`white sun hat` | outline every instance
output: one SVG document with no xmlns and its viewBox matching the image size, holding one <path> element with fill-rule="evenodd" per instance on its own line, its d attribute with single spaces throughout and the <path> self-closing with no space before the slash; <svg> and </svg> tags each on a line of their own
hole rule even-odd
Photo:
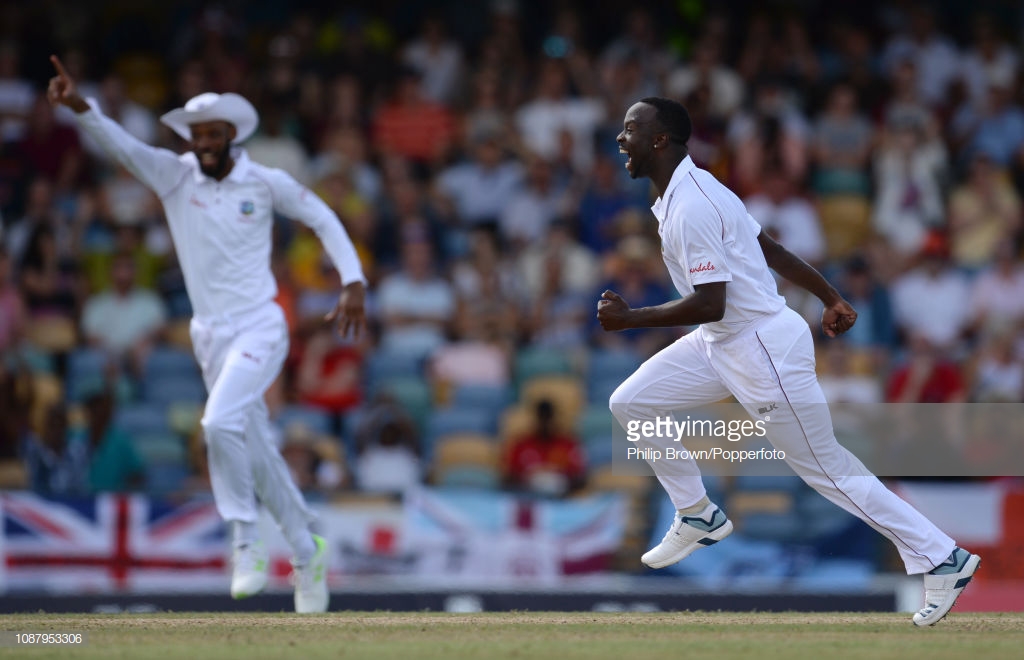
<svg viewBox="0 0 1024 660">
<path fill-rule="evenodd" d="M 234 125 L 236 130 L 236 135 L 232 142 L 237 144 L 251 136 L 255 131 L 259 122 L 258 113 L 249 101 L 237 94 L 231 93 L 220 94 L 209 92 L 193 97 L 181 108 L 174 109 L 161 116 L 160 120 L 185 140 L 192 140 L 190 124 L 212 121 L 225 121 Z"/>
</svg>

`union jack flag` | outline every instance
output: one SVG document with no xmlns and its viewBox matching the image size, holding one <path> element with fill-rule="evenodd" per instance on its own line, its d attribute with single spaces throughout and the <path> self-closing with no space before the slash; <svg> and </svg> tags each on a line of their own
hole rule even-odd
<svg viewBox="0 0 1024 660">
<path fill-rule="evenodd" d="M 178 504 L 155 501 L 140 495 L 100 495 L 94 498 L 70 500 L 50 499 L 24 492 L 0 493 L 0 513 L 3 523 L 3 533 L 0 549 L 5 574 L 0 582 L 6 581 L 7 591 L 99 593 L 161 591 L 213 591 L 227 588 L 226 556 L 228 551 L 225 528 L 212 502 L 194 501 Z"/>
</svg>

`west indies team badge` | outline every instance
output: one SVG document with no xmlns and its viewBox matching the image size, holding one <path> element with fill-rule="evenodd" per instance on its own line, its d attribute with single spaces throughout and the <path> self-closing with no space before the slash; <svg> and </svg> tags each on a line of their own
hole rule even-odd
<svg viewBox="0 0 1024 660">
<path fill-rule="evenodd" d="M 240 212 L 244 215 L 248 216 L 253 214 L 255 209 L 254 204 L 251 200 L 245 200 L 240 203 Z"/>
</svg>

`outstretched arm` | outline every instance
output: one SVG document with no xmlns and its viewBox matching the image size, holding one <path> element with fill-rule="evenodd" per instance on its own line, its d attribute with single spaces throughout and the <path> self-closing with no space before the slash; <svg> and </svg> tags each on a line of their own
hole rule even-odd
<svg viewBox="0 0 1024 660">
<path fill-rule="evenodd" d="M 722 281 L 696 285 L 692 294 L 684 298 L 672 301 L 656 306 L 632 309 L 620 295 L 610 290 L 603 293 L 598 305 L 597 317 L 605 331 L 616 331 L 630 329 L 686 326 L 719 321 L 724 316 L 726 297 L 726 282 Z"/>
<path fill-rule="evenodd" d="M 155 148 L 136 139 L 115 122 L 103 115 L 96 106 L 80 96 L 73 80 L 55 55 L 50 58 L 58 74 L 51 79 L 47 91 L 47 97 L 51 105 L 65 105 L 75 112 L 78 124 L 86 131 L 114 158 L 162 198 L 178 184 L 186 168 L 178 159 L 177 155 L 168 150 Z"/>
<path fill-rule="evenodd" d="M 847 331 L 853 326 L 857 318 L 857 313 L 847 301 L 843 299 L 836 289 L 830 285 L 818 271 L 775 241 L 762 230 L 757 237 L 768 266 L 777 272 L 783 277 L 818 297 L 825 306 L 822 317 L 822 329 L 827 336 L 834 337 Z"/>
<path fill-rule="evenodd" d="M 366 281 L 358 255 L 351 240 L 337 215 L 314 193 L 281 170 L 266 170 L 268 177 L 267 182 L 272 191 L 275 209 L 286 217 L 302 222 L 314 230 L 341 276 L 343 290 L 335 309 L 328 313 L 326 320 L 336 323 L 343 335 L 351 331 L 357 337 L 365 324 L 365 287 Z"/>
</svg>

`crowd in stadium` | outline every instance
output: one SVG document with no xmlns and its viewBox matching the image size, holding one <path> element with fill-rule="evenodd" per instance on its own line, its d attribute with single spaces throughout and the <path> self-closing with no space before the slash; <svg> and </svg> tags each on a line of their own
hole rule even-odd
<svg viewBox="0 0 1024 660">
<path fill-rule="evenodd" d="M 649 185 L 629 179 L 615 141 L 626 109 L 643 96 L 667 96 L 684 102 L 693 120 L 690 155 L 739 194 L 756 220 L 792 251 L 823 271 L 860 312 L 856 327 L 839 341 L 820 338 L 818 301 L 780 281 L 781 291 L 817 332 L 822 386 L 833 403 L 1024 401 L 1024 276 L 1020 198 L 1024 191 L 1024 91 L 1019 42 L 998 13 L 973 13 L 955 24 L 923 4 L 868 5 L 859 18 L 823 21 L 781 11 L 664 15 L 662 9 L 623 9 L 606 36 L 579 7 L 498 0 L 473 8 L 475 32 L 443 10 L 412 12 L 401 26 L 367 11 L 295 10 L 277 17 L 266 2 L 195 7 L 158 31 L 144 9 L 93 15 L 65 3 L 55 15 L 57 41 L 32 42 L 33 8 L 6 6 L 0 44 L 0 455 L 21 465 L 29 487 L 55 495 L 138 489 L 171 493 L 204 488 L 202 443 L 197 422 L 205 392 L 188 349 L 189 305 L 157 197 L 77 131 L 70 114 L 45 102 L 46 47 L 59 53 L 83 91 L 136 137 L 180 151 L 188 146 L 157 121 L 160 114 L 207 90 L 241 92 L 260 110 L 259 133 L 243 145 L 254 161 L 284 169 L 323 198 L 341 219 L 359 250 L 369 280 L 370 333 L 358 340 L 337 337 L 323 321 L 341 286 L 315 235 L 283 217 L 275 229 L 274 271 L 292 334 L 291 356 L 268 398 L 293 475 L 304 490 L 398 492 L 420 482 L 525 490 L 554 497 L 577 491 L 609 466 L 612 428 L 607 396 L 639 362 L 689 329 L 603 333 L 594 316 L 600 292 L 612 288 L 637 308 L 677 297 L 662 265 Z"/>
</svg>

